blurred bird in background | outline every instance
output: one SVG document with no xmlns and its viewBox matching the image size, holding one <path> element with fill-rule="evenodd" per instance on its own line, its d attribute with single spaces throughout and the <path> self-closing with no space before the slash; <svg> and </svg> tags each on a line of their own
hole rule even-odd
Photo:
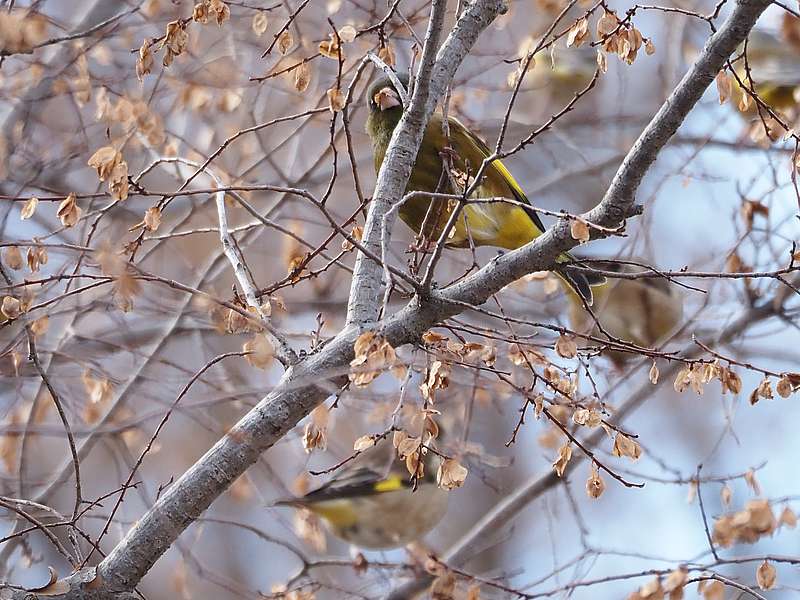
<svg viewBox="0 0 800 600">
<path fill-rule="evenodd" d="M 793 48 L 774 34 L 764 30 L 753 30 L 748 39 L 747 50 L 748 64 L 756 92 L 767 104 L 779 110 L 784 110 L 794 107 L 797 103 L 795 93 L 800 83 L 800 54 Z M 744 59 L 736 63 L 736 72 L 742 80 L 747 83 Z"/>
<path fill-rule="evenodd" d="M 489 202 L 471 202 L 464 206 L 462 214 L 457 219 L 446 242 L 449 247 L 492 246 L 507 249 L 519 248 L 541 235 L 545 228 L 523 191 L 507 169 L 498 159 L 488 166 L 470 199 L 494 199 Z M 486 143 L 455 118 L 448 116 L 447 123 L 450 136 L 444 135 L 442 114 L 436 113 L 430 118 L 405 192 L 425 192 L 449 194 L 462 194 L 471 184 L 484 159 L 492 154 Z M 401 97 L 388 77 L 382 77 L 369 88 L 367 96 L 369 112 L 365 128 L 372 141 L 376 173 L 380 169 L 393 132 L 403 113 Z M 436 242 L 459 201 L 420 195 L 409 199 L 399 209 L 400 218 L 415 232 L 428 242 Z M 588 302 L 592 302 L 591 285 L 601 283 L 603 279 L 569 265 L 563 264 L 556 269 L 557 275 Z M 568 263 L 574 259 L 564 253 L 559 259 L 560 263 Z M 400 83 L 407 88 L 408 78 L 400 75 Z M 447 170 L 444 166 L 445 155 L 451 164 Z M 516 204 L 504 202 L 499 199 L 512 199 Z"/>
<path fill-rule="evenodd" d="M 574 293 L 569 293 L 569 319 L 575 332 L 604 338 L 597 323 L 611 336 L 641 346 L 652 348 L 664 341 L 676 330 L 681 321 L 683 313 L 683 298 L 676 286 L 670 284 L 666 279 L 653 277 L 633 279 L 609 279 L 606 283 L 593 287 L 595 302 L 592 309 L 597 322 Z M 615 262 L 593 262 L 592 265 L 603 271 L 624 272 L 638 272 L 641 268 Z M 609 349 L 606 353 L 617 366 L 622 366 L 628 358 L 637 355 Z"/>
<path fill-rule="evenodd" d="M 765 102 L 778 111 L 791 113 L 791 117 L 797 117 L 796 108 L 800 99 L 800 19 L 786 13 L 780 33 L 763 29 L 753 29 L 748 37 L 747 48 L 747 63 L 756 93 Z M 743 91 L 737 84 L 734 99 L 745 114 L 754 115 L 758 112 L 752 100 L 742 102 Z M 738 76 L 743 82 L 748 83 L 745 62 L 743 58 L 735 62 L 735 69 Z M 739 56 L 745 48 L 741 46 L 735 56 Z"/>
<path fill-rule="evenodd" d="M 399 457 L 391 443 L 384 441 L 360 455 L 328 482 L 317 489 L 299 498 L 279 500 L 273 506 L 290 506 L 307 509 L 319 516 L 334 535 L 360 548 L 377 550 L 397 548 L 419 540 L 438 524 L 446 512 L 449 492 L 437 486 L 436 478 L 439 456 L 430 451 L 423 455 L 423 474 L 415 479 L 410 476 L 406 461 Z"/>
<path fill-rule="evenodd" d="M 550 108 L 554 109 L 560 108 L 552 104 L 563 106 L 573 99 L 574 95 L 586 88 L 594 76 L 597 66 L 597 52 L 591 45 L 574 48 L 556 48 L 548 58 L 538 60 L 531 71 L 532 87 L 546 89 L 552 101 Z"/>
</svg>

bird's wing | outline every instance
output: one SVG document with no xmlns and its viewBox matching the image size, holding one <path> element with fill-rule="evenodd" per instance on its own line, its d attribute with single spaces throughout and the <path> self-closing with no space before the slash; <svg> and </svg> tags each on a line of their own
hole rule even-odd
<svg viewBox="0 0 800 600">
<path fill-rule="evenodd" d="M 540 218 L 530 205 L 530 203 L 520 185 L 518 184 L 504 164 L 499 159 L 493 161 L 489 168 L 494 170 L 505 182 L 512 193 L 516 201 L 523 205 L 522 207 L 540 231 L 544 232 L 545 228 Z M 463 134 L 465 140 L 472 145 L 475 151 L 479 153 L 485 158 L 491 155 L 492 151 L 484 141 L 454 117 L 449 117 L 450 130 L 454 129 Z"/>
<path fill-rule="evenodd" d="M 347 470 L 327 483 L 297 500 L 303 503 L 345 498 L 392 491 L 410 487 L 411 483 L 399 473 L 395 472 L 383 474 L 365 467 Z"/>
</svg>

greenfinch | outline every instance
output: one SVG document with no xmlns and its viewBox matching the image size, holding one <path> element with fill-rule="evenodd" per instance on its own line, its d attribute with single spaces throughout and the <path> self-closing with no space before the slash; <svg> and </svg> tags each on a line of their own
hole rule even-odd
<svg viewBox="0 0 800 600">
<path fill-rule="evenodd" d="M 511 250 L 519 248 L 542 234 L 545 228 L 520 186 L 500 160 L 493 160 L 469 200 L 495 199 L 489 202 L 471 202 L 465 205 L 446 241 L 449 247 L 490 246 Z M 492 153 L 484 141 L 454 117 L 448 116 L 449 137 L 444 134 L 442 114 L 435 113 L 428 122 L 405 192 L 425 192 L 449 194 L 463 193 L 482 164 Z M 394 130 L 403 113 L 401 97 L 388 77 L 383 77 L 370 86 L 367 95 L 369 112 L 365 127 L 372 143 L 376 173 L 380 169 Z M 418 195 L 407 199 L 399 208 L 399 217 L 417 234 L 430 242 L 438 239 L 458 201 Z M 592 286 L 604 280 L 568 264 L 574 259 L 565 252 L 558 260 L 557 275 L 590 304 L 592 300 Z M 449 173 L 444 169 L 444 156 L 450 157 L 451 168 Z M 400 83 L 407 88 L 408 78 L 399 74 Z M 499 201 L 499 197 L 514 200 L 515 204 Z"/>
<path fill-rule="evenodd" d="M 436 479 L 438 456 L 431 452 L 425 454 L 423 475 L 414 481 L 410 476 L 405 461 L 387 454 L 386 449 L 395 450 L 385 441 L 380 447 L 369 450 L 327 483 L 302 497 L 277 501 L 273 506 L 290 506 L 307 509 L 319 516 L 333 535 L 360 548 L 378 550 L 397 548 L 419 540 L 438 524 L 446 512 L 449 495 L 448 491 L 437 486 Z"/>
<path fill-rule="evenodd" d="M 800 53 L 796 47 L 780 39 L 777 35 L 762 29 L 753 29 L 748 37 L 747 50 L 748 64 L 756 92 L 762 100 L 777 110 L 793 109 L 798 104 L 800 89 Z M 735 68 L 738 76 L 746 82 L 746 72 L 744 60 L 742 59 L 736 62 Z M 747 104 L 747 113 L 755 113 L 755 106 L 752 101 Z M 742 91 L 736 87 L 736 99 L 740 100 Z M 742 51 L 743 47 L 738 50 L 737 55 Z"/>
<path fill-rule="evenodd" d="M 531 70 L 531 81 L 534 88 L 546 88 L 552 100 L 562 105 L 572 100 L 575 94 L 586 88 L 593 78 L 597 67 L 597 57 L 596 50 L 590 46 L 575 48 L 559 48 L 547 59 L 538 60 Z"/>
<path fill-rule="evenodd" d="M 597 322 L 574 293 L 570 293 L 569 319 L 574 330 L 579 333 L 604 337 L 597 323 L 610 335 L 623 341 L 649 348 L 655 347 L 677 329 L 683 315 L 683 298 L 675 286 L 661 278 L 616 279 L 610 278 L 607 282 L 593 288 L 595 301 L 592 310 Z M 641 269 L 614 262 L 593 263 L 598 269 L 616 272 L 633 272 Z M 634 354 L 610 349 L 606 354 L 617 366 L 621 366 Z"/>
</svg>

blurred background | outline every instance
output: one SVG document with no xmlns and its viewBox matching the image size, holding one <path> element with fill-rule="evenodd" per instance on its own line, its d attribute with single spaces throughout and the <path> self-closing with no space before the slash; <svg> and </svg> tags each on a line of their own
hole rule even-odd
<svg viewBox="0 0 800 600">
<path fill-rule="evenodd" d="M 234 275 L 221 250 L 212 178 L 196 171 L 205 161 L 222 185 L 243 188 L 225 198 L 229 224 L 274 323 L 297 351 L 309 351 L 343 327 L 354 253 L 316 205 L 292 189 L 325 199 L 325 209 L 347 232 L 361 225 L 375 178 L 363 93 L 376 74 L 363 56 L 373 51 L 402 71 L 418 56 L 430 5 L 423 1 L 215 2 L 207 24 L 192 20 L 194 3 L 180 0 L 4 2 L 0 8 L 0 123 L 0 241 L 4 274 L 0 295 L 19 299 L 26 315 L 0 322 L 0 495 L 36 501 L 68 516 L 73 511 L 75 486 L 64 427 L 29 353 L 28 322 L 42 366 L 57 391 L 79 448 L 84 504 L 79 527 L 108 552 L 157 497 L 274 385 L 283 373 L 277 360 L 256 366 L 236 355 L 205 370 L 174 409 L 112 516 L 121 488 L 159 423 L 194 375 L 223 352 L 239 352 L 253 334 L 209 297 L 176 289 L 172 282 L 233 302 Z M 779 316 L 754 316 L 718 344 L 719 332 L 785 288 L 775 276 L 675 278 L 684 316 L 665 348 L 691 353 L 708 343 L 742 378 L 741 393 L 722 395 L 719 382 L 677 393 L 670 377 L 650 384 L 651 360 L 633 356 L 620 365 L 592 351 L 568 360 L 552 351 L 556 333 L 535 323 L 570 327 L 564 295 L 551 275 L 533 275 L 510 285 L 485 308 L 510 320 L 470 311 L 453 319 L 437 333 L 495 347 L 495 370 L 453 364 L 448 388 L 437 391 L 436 408 L 449 433 L 442 446 L 470 469 L 464 487 L 450 492 L 449 512 L 424 545 L 442 554 L 503 498 L 530 479 L 547 475 L 565 438 L 551 423 L 528 416 L 509 446 L 526 400 L 496 372 L 523 388 L 535 382 L 528 366 L 514 364 L 511 344 L 524 340 L 575 379 L 582 399 L 610 414 L 635 393 L 647 398 L 622 426 L 643 448 L 638 462 L 613 456 L 611 439 L 595 448 L 599 460 L 642 489 L 626 487 L 604 473 L 605 492 L 595 500 L 586 494 L 587 463 L 537 497 L 507 527 L 484 536 L 464 571 L 528 594 L 577 599 L 626 597 L 653 578 L 649 571 L 710 564 L 726 578 L 754 587 L 760 557 L 795 557 L 778 565 L 778 584 L 763 597 L 790 598 L 799 589 L 800 538 L 788 515 L 770 536 L 718 550 L 721 559 L 750 559 L 718 565 L 709 549 L 697 492 L 701 492 L 710 528 L 718 516 L 742 510 L 752 498 L 768 498 L 775 516 L 800 509 L 798 476 L 800 396 L 748 401 L 765 375 L 800 371 L 797 294 L 792 293 Z M 291 583 L 298 596 L 380 598 L 420 566 L 419 555 L 402 550 L 364 555 L 389 566 L 357 571 L 350 564 L 355 551 L 287 508 L 270 508 L 274 499 L 316 488 L 330 475 L 311 476 L 352 454 L 354 439 L 387 429 L 404 384 L 387 372 L 366 388 L 351 387 L 313 416 L 325 432 L 325 447 L 304 451 L 301 426 L 264 455 L 161 559 L 138 587 L 145 598 L 257 598 Z M 581 247 L 582 257 L 630 259 L 665 271 L 770 272 L 786 268 L 800 236 L 793 139 L 761 116 L 732 97 L 722 104 L 713 84 L 647 176 L 636 200 L 645 208 L 619 235 Z M 702 1 L 634 11 L 631 21 L 656 51 L 640 49 L 632 65 L 607 52 L 607 73 L 530 144 L 504 161 L 536 207 L 579 214 L 596 205 L 634 140 L 688 68 L 709 34 L 708 22 L 688 13 L 711 14 L 716 5 Z M 536 55 L 507 120 L 506 151 L 560 113 L 591 80 L 597 65 L 596 24 L 603 3 L 519 0 L 485 32 L 456 75 L 447 109 L 494 145 L 506 116 L 520 59 L 550 30 L 559 35 L 588 13 L 589 37 L 580 47 L 567 47 L 565 35 Z M 1 579 L 27 587 L 44 584 L 51 566 L 63 576 L 70 566 L 46 538 L 11 510 L 0 508 Z M 423 405 L 418 387 L 437 352 L 419 347 L 397 350 L 412 371 L 401 401 L 409 415 Z M 790 14 L 774 5 L 757 25 L 792 55 L 796 26 Z M 110 146 L 120 151 L 127 168 L 113 190 L 87 163 L 98 149 Z M 446 250 L 435 274 L 440 288 L 474 268 L 470 250 Z M 398 221 L 389 246 L 392 265 L 413 269 L 423 257 L 408 250 L 414 235 Z M 790 64 L 771 57 L 763 68 L 792 90 Z M 342 36 L 342 62 L 319 47 L 348 25 L 357 37 Z M 345 113 L 328 110 L 328 94 L 339 78 L 348 102 Z M 791 101 L 776 110 L 790 129 L 797 114 Z M 512 593 L 481 584 L 481 597 L 512 597 Z M 483 266 L 498 250 L 479 247 L 474 261 Z M 394 292 L 385 311 L 396 311 L 408 299 Z M 34 509 L 45 523 L 59 520 L 55 513 Z M 611 1 L 620 18 L 633 6 Z M 460 598 L 475 581 L 459 578 Z M 69 546 L 66 526 L 52 531 Z M 724 598 L 748 597 L 730 586 Z M 450 2 L 448 23 L 453 24 L 458 3 Z"/>
</svg>

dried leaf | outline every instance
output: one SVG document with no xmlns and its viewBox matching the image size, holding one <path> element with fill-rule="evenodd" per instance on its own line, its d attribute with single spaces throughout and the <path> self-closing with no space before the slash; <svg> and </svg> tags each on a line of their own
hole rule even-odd
<svg viewBox="0 0 800 600">
<path fill-rule="evenodd" d="M 790 507 L 786 506 L 781 513 L 778 522 L 780 526 L 785 526 L 788 528 L 793 529 L 797 526 L 798 520 L 797 516 L 794 512 Z"/>
<path fill-rule="evenodd" d="M 724 369 L 721 373 L 721 379 L 723 386 L 723 394 L 730 390 L 733 394 L 740 394 L 742 386 L 741 378 L 735 372 L 730 369 Z"/>
<path fill-rule="evenodd" d="M 296 536 L 318 552 L 324 553 L 327 547 L 325 535 L 319 517 L 307 509 L 300 509 L 295 512 L 293 527 Z M 281 595 L 284 590 L 277 590 Z"/>
<path fill-rule="evenodd" d="M 159 207 L 155 206 L 148 208 L 145 212 L 143 222 L 145 228 L 149 231 L 156 231 L 160 225 L 161 221 L 161 211 Z"/>
<path fill-rule="evenodd" d="M 387 44 L 387 45 L 381 47 L 378 52 L 378 57 L 387 65 L 391 67 L 395 66 L 396 61 L 395 54 L 391 46 Z"/>
<path fill-rule="evenodd" d="M 573 239 L 577 240 L 582 243 L 589 241 L 590 237 L 590 231 L 588 225 L 583 221 L 582 221 L 576 219 L 571 221 L 570 228 L 570 234 Z"/>
<path fill-rule="evenodd" d="M 681 566 L 670 573 L 665 580 L 663 587 L 664 592 L 671 593 L 681 590 L 686 583 L 688 578 L 688 572 L 686 567 Z M 681 594 L 678 598 L 682 598 Z M 672 600 L 671 596 L 670 600 Z"/>
<path fill-rule="evenodd" d="M 109 178 L 114 169 L 122 160 L 122 154 L 115 148 L 111 146 L 105 146 L 98 149 L 89 159 L 87 164 L 97 170 L 97 176 L 101 182 Z"/>
<path fill-rule="evenodd" d="M 617 28 L 618 22 L 616 15 L 612 12 L 604 11 L 604 13 L 598 21 L 596 27 L 597 36 L 600 38 L 604 38 Z"/>
<path fill-rule="evenodd" d="M 30 197 L 26 202 L 21 211 L 20 216 L 21 220 L 26 220 L 32 217 L 36 210 L 39 202 L 39 199 L 36 197 Z"/>
<path fill-rule="evenodd" d="M 29 269 L 33 272 L 38 272 L 40 265 L 40 254 L 37 248 L 31 247 L 27 249 L 27 254 L 26 258 Z"/>
<path fill-rule="evenodd" d="M 783 398 L 787 398 L 794 392 L 794 387 L 788 377 L 784 376 L 783 375 L 776 385 L 776 392 Z"/>
<path fill-rule="evenodd" d="M 447 571 L 436 577 L 430 587 L 430 594 L 431 600 L 455 600 L 455 587 L 456 581 L 455 576 L 451 571 Z"/>
<path fill-rule="evenodd" d="M 22 254 L 18 246 L 8 246 L 3 253 L 3 261 L 7 266 L 13 270 L 20 270 L 24 264 Z"/>
<path fill-rule="evenodd" d="M 659 377 L 659 371 L 657 365 L 655 361 L 653 361 L 650 369 L 648 374 L 649 380 L 653 385 L 657 384 Z"/>
<path fill-rule="evenodd" d="M 354 343 L 354 358 L 351 362 L 351 371 L 349 375 L 350 380 L 358 387 L 366 387 L 385 370 L 396 366 L 397 360 L 396 354 L 393 348 L 385 339 L 370 330 L 361 334 Z"/>
<path fill-rule="evenodd" d="M 141 289 L 140 283 L 134 276 L 127 264 L 124 264 L 122 271 L 115 279 L 113 290 L 117 307 L 124 312 L 130 312 L 133 308 L 133 300 L 139 293 Z"/>
<path fill-rule="evenodd" d="M 377 441 L 376 437 L 372 435 L 365 435 L 358 438 L 354 443 L 353 448 L 355 452 L 362 452 L 370 448 L 374 447 Z"/>
<path fill-rule="evenodd" d="M 553 468 L 558 477 L 562 477 L 565 470 L 572 456 L 572 450 L 569 440 L 559 449 L 559 454 L 557 458 L 553 463 Z"/>
<path fill-rule="evenodd" d="M 178 56 L 184 52 L 188 41 L 188 34 L 186 31 L 186 24 L 179 20 L 171 21 L 167 26 L 165 35 L 158 49 L 168 48 L 161 63 L 167 68 L 172 62 L 174 57 Z"/>
<path fill-rule="evenodd" d="M 449 363 L 441 360 L 435 360 L 427 370 L 425 381 L 419 386 L 423 397 L 430 402 L 434 402 L 436 391 L 447 388 L 449 384 L 449 377 L 451 368 Z"/>
<path fill-rule="evenodd" d="M 761 489 L 755 475 L 755 471 L 753 469 L 749 469 L 745 474 L 745 480 L 748 485 L 756 496 L 761 494 Z"/>
<path fill-rule="evenodd" d="M 257 334 L 250 340 L 243 344 L 243 352 L 250 352 L 245 356 L 245 360 L 252 366 L 264 370 L 268 369 L 272 363 L 274 356 L 274 350 L 265 336 L 261 334 Z"/>
<path fill-rule="evenodd" d="M 451 490 L 462 486 L 468 474 L 468 469 L 454 459 L 447 459 L 441 462 L 437 474 L 437 485 L 442 488 L 447 490 Z"/>
<path fill-rule="evenodd" d="M 266 12 L 260 11 L 253 16 L 251 24 L 252 31 L 259 36 L 263 35 L 266 31 L 269 23 L 269 20 Z"/>
<path fill-rule="evenodd" d="M 698 588 L 703 594 L 704 600 L 724 600 L 725 594 L 725 587 L 723 583 L 717 580 L 705 581 L 701 582 L 701 587 Z"/>
<path fill-rule="evenodd" d="M 698 486 L 696 481 L 689 482 L 687 497 L 687 504 L 693 503 L 697 496 Z"/>
<path fill-rule="evenodd" d="M 601 73 L 607 73 L 608 68 L 607 59 L 606 55 L 598 47 L 596 57 L 596 62 L 597 66 Z"/>
<path fill-rule="evenodd" d="M 347 43 L 353 42 L 356 37 L 357 33 L 355 28 L 351 25 L 346 25 L 338 31 L 338 35 L 341 41 Z"/>
<path fill-rule="evenodd" d="M 583 409 L 577 409 L 573 414 L 572 419 L 575 424 L 592 428 L 599 426 L 602 422 L 601 414 L 592 408 L 592 410 L 581 408 Z"/>
<path fill-rule="evenodd" d="M 57 215 L 64 227 L 71 227 L 75 225 L 79 219 L 82 209 L 77 205 L 76 196 L 74 193 L 70 193 L 60 204 L 57 211 Z"/>
<path fill-rule="evenodd" d="M 634 440 L 620 432 L 618 432 L 615 438 L 612 454 L 618 457 L 627 457 L 634 461 L 639 459 L 642 451 L 640 445 Z"/>
<path fill-rule="evenodd" d="M 294 44 L 293 37 L 291 33 L 288 29 L 282 32 L 278 37 L 277 46 L 278 50 L 281 55 L 286 55 Z"/>
<path fill-rule="evenodd" d="M 40 337 L 46 333 L 49 327 L 49 317 L 46 315 L 35 320 L 31 324 L 31 331 L 37 338 Z"/>
<path fill-rule="evenodd" d="M 588 19 L 585 17 L 580 18 L 570 29 L 567 36 L 567 47 L 579 47 L 589 38 L 588 27 Z"/>
<path fill-rule="evenodd" d="M 140 46 L 136 63 L 135 68 L 137 79 L 141 82 L 147 74 L 151 73 L 154 61 L 150 40 L 144 39 L 141 46 Z"/>
<path fill-rule="evenodd" d="M 752 500 L 740 511 L 723 515 L 715 520 L 712 537 L 715 542 L 723 547 L 729 547 L 736 543 L 754 543 L 762 537 L 770 535 L 777 529 L 778 523 L 767 500 Z"/>
<path fill-rule="evenodd" d="M 311 411 L 310 420 L 305 426 L 302 441 L 303 447 L 306 453 L 311 453 L 316 449 L 325 450 L 327 443 L 327 426 L 329 415 L 329 410 L 323 403 Z"/>
<path fill-rule="evenodd" d="M 217 105 L 220 110 L 226 113 L 230 113 L 237 109 L 241 105 L 242 99 L 242 94 L 232 90 L 225 90 L 219 98 Z"/>
<path fill-rule="evenodd" d="M 307 63 L 303 62 L 294 70 L 294 86 L 297 91 L 301 93 L 306 92 L 311 80 L 311 70 Z"/>
<path fill-rule="evenodd" d="M 740 112 L 747 112 L 750 108 L 752 101 L 750 96 L 747 92 L 743 90 L 739 97 L 738 108 Z"/>
<path fill-rule="evenodd" d="M 338 39 L 333 34 L 329 34 L 329 38 L 321 42 L 318 48 L 321 55 L 332 60 L 344 60 L 344 54 Z"/>
<path fill-rule="evenodd" d="M 215 18 L 218 26 L 221 27 L 224 23 L 224 22 L 230 18 L 230 9 L 226 3 L 221 0 L 209 0 L 209 14 Z"/>
<path fill-rule="evenodd" d="M 578 349 L 574 337 L 563 334 L 556 340 L 555 347 L 556 352 L 560 357 L 571 359 L 577 356 Z"/>
<path fill-rule="evenodd" d="M 589 477 L 586 482 L 586 491 L 588 496 L 593 499 L 599 498 L 603 493 L 605 489 L 605 484 L 600 476 L 596 465 L 593 463 L 591 467 L 591 472 Z"/>
<path fill-rule="evenodd" d="M 764 560 L 757 569 L 756 576 L 756 580 L 761 590 L 769 590 L 775 587 L 777 576 L 777 572 L 774 566 L 766 560 Z"/>
<path fill-rule="evenodd" d="M 732 85 L 730 76 L 723 70 L 716 75 L 716 84 L 719 97 L 719 103 L 723 104 L 731 97 Z"/>
<path fill-rule="evenodd" d="M 18 318 L 22 312 L 22 306 L 19 299 L 11 296 L 5 296 L 0 305 L 0 313 L 9 320 Z"/>
<path fill-rule="evenodd" d="M 335 87 L 327 90 L 328 105 L 331 112 L 335 113 L 343 110 L 345 103 L 345 99 L 344 95 L 339 87 Z"/>
<path fill-rule="evenodd" d="M 722 488 L 720 494 L 721 501 L 724 507 L 729 507 L 732 500 L 732 490 L 726 483 Z"/>
<path fill-rule="evenodd" d="M 193 11 L 192 16 L 193 21 L 202 24 L 207 24 L 209 16 L 208 5 L 207 1 L 203 0 L 203 1 L 197 4 L 193 7 Z"/>
</svg>

